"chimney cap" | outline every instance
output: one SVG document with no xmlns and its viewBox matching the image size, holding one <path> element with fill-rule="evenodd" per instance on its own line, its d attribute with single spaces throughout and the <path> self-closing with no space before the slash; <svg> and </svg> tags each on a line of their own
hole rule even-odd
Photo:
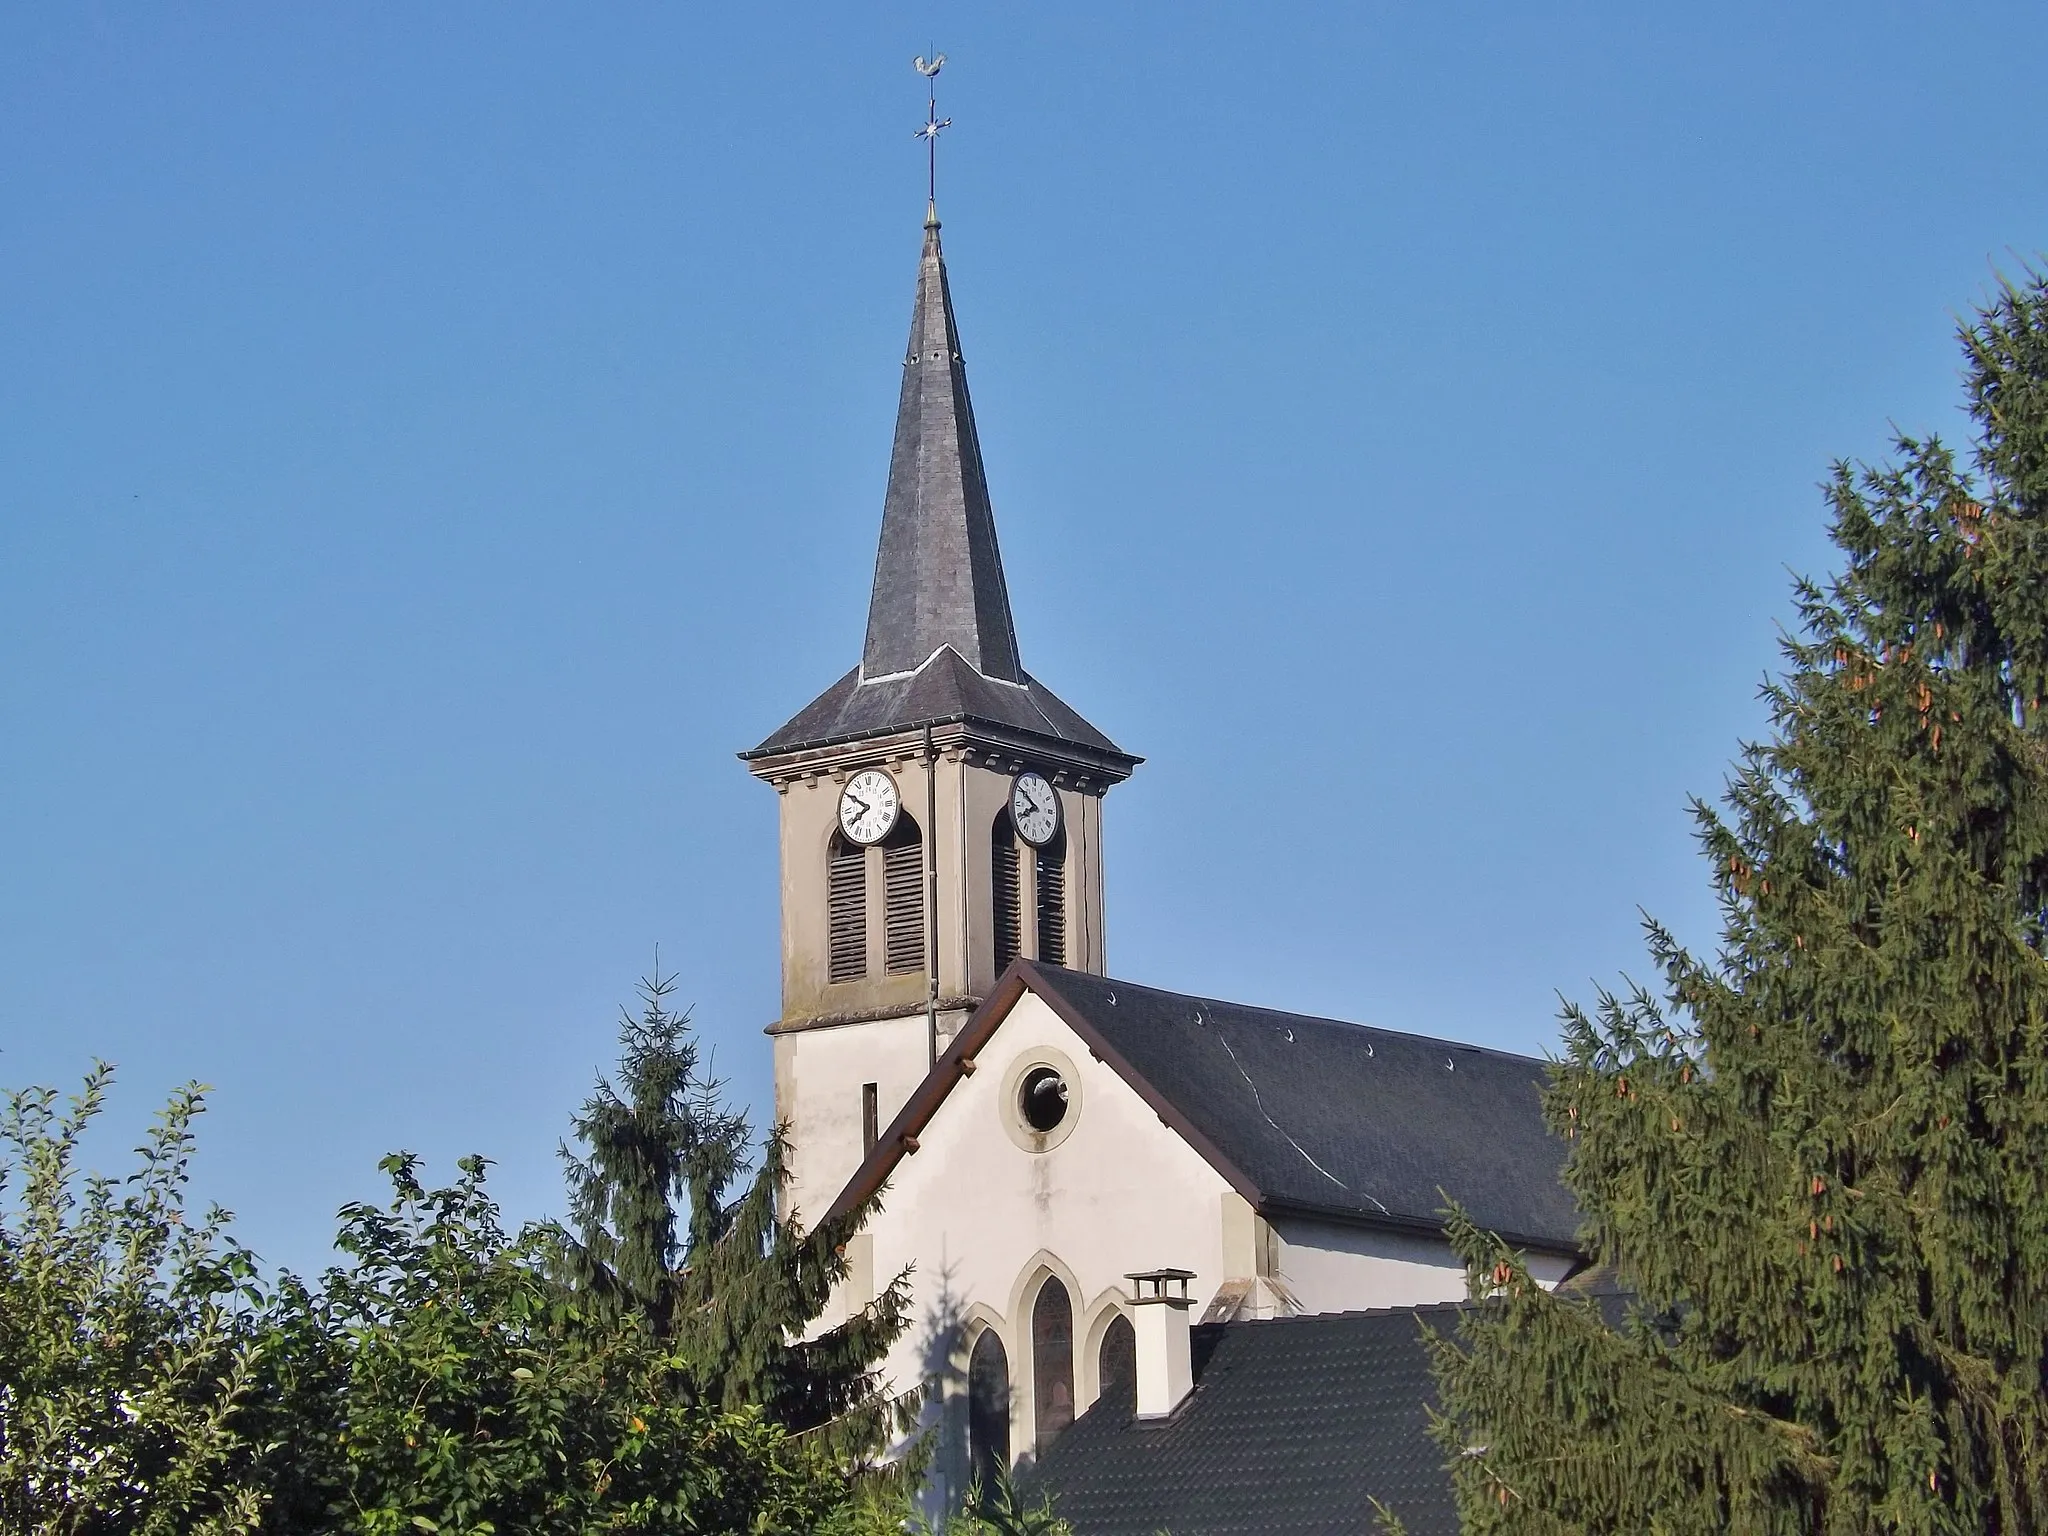
<svg viewBox="0 0 2048 1536">
<path fill-rule="evenodd" d="M 1168 1267 L 1146 1271 L 1134 1272 L 1125 1275 L 1134 1285 L 1133 1304 L 1163 1303 L 1183 1307 L 1192 1305 L 1187 1290 L 1189 1281 L 1195 1278 L 1195 1272 L 1185 1269 Z M 1169 1286 L 1178 1288 L 1169 1291 Z"/>
</svg>

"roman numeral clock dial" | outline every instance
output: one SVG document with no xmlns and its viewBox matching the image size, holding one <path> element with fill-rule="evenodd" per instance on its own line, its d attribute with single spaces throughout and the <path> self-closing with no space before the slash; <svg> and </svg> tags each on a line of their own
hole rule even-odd
<svg viewBox="0 0 2048 1536">
<path fill-rule="evenodd" d="M 887 836 L 896 823 L 900 809 L 900 796 L 893 776 L 876 769 L 868 769 L 855 774 L 842 790 L 838 810 L 840 829 L 849 840 L 863 846 L 874 845 Z"/>
<path fill-rule="evenodd" d="M 1032 769 L 1019 773 L 1013 782 L 1010 805 L 1012 821 L 1019 835 L 1028 843 L 1036 847 L 1043 847 L 1052 842 L 1060 828 L 1061 815 L 1059 798 L 1052 784 L 1041 774 Z"/>
</svg>

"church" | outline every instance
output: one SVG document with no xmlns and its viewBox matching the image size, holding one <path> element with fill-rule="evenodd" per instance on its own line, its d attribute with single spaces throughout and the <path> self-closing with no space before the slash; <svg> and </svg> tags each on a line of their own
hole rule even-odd
<svg viewBox="0 0 2048 1536">
<path fill-rule="evenodd" d="M 771 1027 L 777 1114 L 794 1146 L 786 1211 L 807 1222 L 882 1197 L 850 1245 L 831 1320 L 854 1314 L 907 1269 L 917 1318 L 887 1363 L 894 1389 L 921 1389 L 934 1445 L 933 1498 L 949 1501 L 997 1468 L 1040 1474 L 1081 1535 L 1167 1525 L 1147 1476 L 1211 1509 L 1247 1493 L 1267 1511 L 1235 1526 L 1189 1512 L 1178 1530 L 1281 1528 L 1272 1500 L 1356 1504 L 1356 1526 L 1308 1506 L 1304 1529 L 1370 1529 L 1370 1452 L 1400 1438 L 1409 1476 L 1443 1507 L 1449 1488 L 1419 1433 L 1427 1391 L 1417 1317 L 1465 1300 L 1467 1279 L 1441 1228 L 1447 1198 L 1526 1253 L 1534 1276 L 1553 1285 L 1578 1271 L 1575 1209 L 1558 1176 L 1564 1149 L 1541 1124 L 1542 1062 L 1409 1033 L 1177 993 L 1115 977 L 1109 963 L 1103 899 L 1107 800 L 1143 763 L 1023 667 L 934 208 L 927 212 L 863 646 L 855 666 L 741 759 L 780 799 L 782 1015 Z M 1304 1461 L 1297 1429 L 1304 1406 L 1338 1427 L 1324 1465 Z"/>
</svg>

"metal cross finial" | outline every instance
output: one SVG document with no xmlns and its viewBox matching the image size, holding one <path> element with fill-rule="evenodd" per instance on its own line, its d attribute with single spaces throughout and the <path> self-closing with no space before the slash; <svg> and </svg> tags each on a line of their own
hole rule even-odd
<svg viewBox="0 0 2048 1536">
<path fill-rule="evenodd" d="M 950 117 L 942 120 L 936 117 L 935 78 L 947 60 L 944 54 L 935 53 L 929 61 L 923 56 L 914 57 L 914 68 L 926 78 L 928 86 L 928 114 L 926 123 L 916 132 L 915 137 L 926 142 L 928 154 L 928 203 L 935 212 L 936 146 L 939 133 L 952 125 Z"/>
</svg>

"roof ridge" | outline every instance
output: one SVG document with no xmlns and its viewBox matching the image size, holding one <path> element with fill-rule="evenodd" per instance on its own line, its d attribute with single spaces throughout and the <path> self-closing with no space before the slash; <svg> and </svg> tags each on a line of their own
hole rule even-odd
<svg viewBox="0 0 2048 1536">
<path fill-rule="evenodd" d="M 1426 1313 L 1462 1313 L 1473 1304 L 1469 1301 L 1446 1301 L 1374 1308 L 1353 1308 L 1321 1312 L 1280 1315 L 1262 1318 L 1233 1318 L 1194 1324 L 1195 1328 L 1221 1329 L 1263 1325 L 1326 1322 L 1354 1319 L 1378 1319 Z"/>
<path fill-rule="evenodd" d="M 1342 1029 L 1360 1030 L 1384 1037 L 1482 1054 L 1517 1063 L 1547 1064 L 1554 1058 L 1509 1051 L 1502 1048 L 1320 1014 L 1297 1013 L 1268 1006 L 1181 992 L 1147 983 L 1042 965 L 1052 980 L 1069 974 L 1088 982 L 1126 988 L 1182 1001 L 1209 1005 L 1301 1023 L 1320 1024 Z"/>
</svg>

